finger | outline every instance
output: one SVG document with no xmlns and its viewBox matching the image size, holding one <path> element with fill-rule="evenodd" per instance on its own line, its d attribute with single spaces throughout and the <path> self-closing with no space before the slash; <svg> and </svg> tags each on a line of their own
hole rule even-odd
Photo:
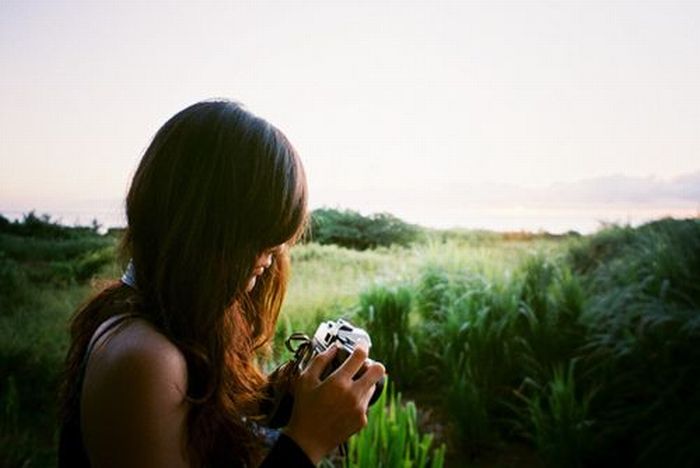
<svg viewBox="0 0 700 468">
<path fill-rule="evenodd" d="M 369 403 L 376 390 L 376 384 L 372 384 L 366 391 L 362 396 L 360 400 L 360 403 L 365 410 L 366 412 L 369 405 Z"/>
<path fill-rule="evenodd" d="M 313 357 L 308 367 L 307 368 L 306 373 L 315 379 L 320 381 L 320 377 L 323 371 L 330 363 L 333 358 L 336 354 L 338 349 L 337 346 L 332 346 Z"/>
<path fill-rule="evenodd" d="M 372 364 L 368 365 L 367 368 L 363 374 L 355 383 L 355 385 L 359 392 L 363 393 L 369 388 L 374 386 L 385 374 L 385 368 L 381 363 L 377 362 L 372 362 Z"/>
<path fill-rule="evenodd" d="M 364 342 L 360 342 L 355 348 L 352 353 L 338 369 L 334 373 L 331 377 L 335 378 L 346 379 L 351 378 L 362 368 L 368 356 L 368 347 Z"/>
</svg>

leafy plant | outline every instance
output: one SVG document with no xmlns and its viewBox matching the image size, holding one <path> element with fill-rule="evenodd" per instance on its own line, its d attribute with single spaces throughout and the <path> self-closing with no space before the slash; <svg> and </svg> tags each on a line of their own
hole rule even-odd
<svg viewBox="0 0 700 468">
<path fill-rule="evenodd" d="M 445 445 L 433 449 L 433 434 L 420 434 L 417 425 L 417 408 L 413 402 L 402 403 L 400 394 L 395 393 L 388 380 L 380 397 L 370 409 L 368 417 L 368 425 L 360 432 L 351 438 L 348 445 L 348 455 L 345 462 L 345 468 L 391 468 L 395 467 L 414 468 L 440 468 L 444 465 Z"/>
<path fill-rule="evenodd" d="M 377 285 L 362 293 L 359 300 L 360 304 L 358 316 L 366 328 L 372 340 L 372 356 L 384 363 L 398 385 L 405 386 L 414 382 L 417 376 L 417 352 L 410 325 L 410 315 L 412 303 L 412 294 L 409 288 L 405 286 L 398 286 L 394 287 Z"/>
<path fill-rule="evenodd" d="M 524 383 L 525 390 L 516 394 L 526 404 L 522 415 L 525 422 L 525 432 L 534 443 L 539 453 L 549 467 L 572 467 L 583 466 L 591 447 L 593 421 L 590 418 L 589 404 L 593 394 L 587 394 L 581 397 L 577 393 L 574 374 L 575 361 L 570 361 L 565 370 L 562 366 L 555 367 L 550 381 L 543 385 L 527 378 Z"/>
</svg>

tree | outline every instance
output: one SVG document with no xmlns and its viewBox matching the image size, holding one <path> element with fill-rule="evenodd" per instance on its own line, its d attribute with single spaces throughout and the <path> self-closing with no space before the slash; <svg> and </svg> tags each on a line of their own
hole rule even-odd
<svg viewBox="0 0 700 468">
<path fill-rule="evenodd" d="M 419 227 L 407 223 L 388 213 L 382 213 L 364 216 L 355 211 L 321 208 L 313 211 L 311 215 L 311 226 L 310 239 L 321 244 L 334 244 L 358 250 L 363 250 L 380 246 L 388 246 L 393 244 L 408 245 L 416 239 L 420 231 Z"/>
</svg>

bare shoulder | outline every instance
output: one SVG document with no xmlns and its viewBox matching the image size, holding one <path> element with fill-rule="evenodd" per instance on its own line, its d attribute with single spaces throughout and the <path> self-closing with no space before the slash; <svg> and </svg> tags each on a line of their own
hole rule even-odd
<svg viewBox="0 0 700 468">
<path fill-rule="evenodd" d="M 185 423 L 188 406 L 186 399 L 187 379 L 187 366 L 183 355 L 171 341 L 143 319 L 133 318 L 109 331 L 95 343 L 87 365 L 81 397 L 81 421 L 86 448 L 94 466 L 186 466 L 184 444 L 186 430 Z"/>
<path fill-rule="evenodd" d="M 129 370 L 129 374 L 143 372 L 176 385 L 184 395 L 186 391 L 187 377 L 186 361 L 181 351 L 164 335 L 143 318 L 130 318 L 123 324 L 108 332 L 97 341 L 89 358 L 86 376 L 86 381 L 91 377 L 100 378 L 124 370 Z M 104 324 L 96 332 L 97 336 L 106 324 Z"/>
</svg>

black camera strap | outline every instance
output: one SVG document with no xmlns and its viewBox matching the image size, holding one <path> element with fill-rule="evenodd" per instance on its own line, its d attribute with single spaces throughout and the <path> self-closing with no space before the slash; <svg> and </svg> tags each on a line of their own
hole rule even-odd
<svg viewBox="0 0 700 468">
<path fill-rule="evenodd" d="M 312 339 L 306 334 L 297 332 L 289 336 L 285 341 L 285 345 L 290 352 L 294 353 L 294 357 L 292 361 L 297 369 L 301 370 L 313 355 Z M 293 345 L 297 342 L 296 346 Z"/>
<path fill-rule="evenodd" d="M 290 384 L 306 366 L 314 355 L 314 351 L 313 340 L 306 334 L 297 332 L 289 336 L 285 341 L 285 346 L 290 352 L 294 353 L 294 357 L 278 370 Z M 339 452 L 341 456 L 346 457 L 348 453 L 348 442 L 346 441 L 339 446 Z M 272 415 L 278 411 L 282 399 L 280 394 L 280 398 L 276 398 Z"/>
</svg>

